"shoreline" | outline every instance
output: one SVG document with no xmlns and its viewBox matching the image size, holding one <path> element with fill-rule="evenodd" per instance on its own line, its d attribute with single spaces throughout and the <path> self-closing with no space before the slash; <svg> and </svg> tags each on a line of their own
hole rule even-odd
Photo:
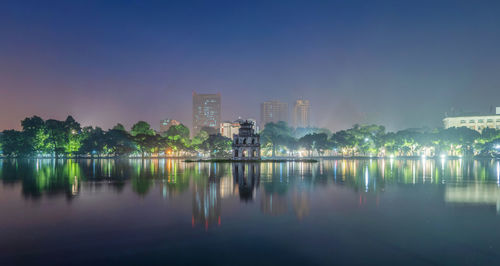
<svg viewBox="0 0 500 266">
<path fill-rule="evenodd" d="M 171 156 L 147 156 L 143 157 L 139 156 L 127 157 L 113 156 L 91 157 L 70 157 L 66 156 L 54 157 L 55 156 L 47 157 L 8 157 L 0 156 L 0 160 L 14 160 L 18 159 L 39 160 L 67 160 L 71 159 L 76 160 L 97 160 L 104 159 L 125 160 L 134 159 L 132 160 L 145 159 L 161 159 L 182 160 L 185 162 L 318 162 L 322 160 L 380 160 L 385 159 L 389 160 L 393 159 L 398 160 L 418 160 L 422 159 L 435 160 L 445 159 L 452 160 L 464 159 L 467 160 L 500 159 L 499 157 L 485 156 L 447 156 L 443 157 L 439 156 L 428 156 L 424 157 L 420 156 L 334 156 L 312 157 L 267 157 L 257 160 L 236 160 L 229 158 L 204 158 L 184 156 L 177 157 Z"/>
</svg>

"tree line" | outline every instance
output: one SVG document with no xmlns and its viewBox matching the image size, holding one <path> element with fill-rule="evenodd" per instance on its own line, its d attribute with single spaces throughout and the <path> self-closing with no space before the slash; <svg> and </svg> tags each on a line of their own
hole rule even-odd
<svg viewBox="0 0 500 266">
<path fill-rule="evenodd" d="M 395 132 L 386 132 L 385 127 L 378 125 L 355 125 L 351 128 L 331 133 L 325 129 L 310 129 L 304 133 L 304 129 L 295 129 L 288 127 L 285 122 L 267 124 L 261 135 L 262 148 L 264 155 L 277 156 L 322 156 L 326 155 L 335 156 L 437 156 L 445 155 L 452 156 L 491 156 L 498 153 L 500 148 L 500 130 L 492 128 L 484 128 L 481 133 L 467 127 L 451 128 L 436 128 L 432 129 L 426 128 L 407 129 Z"/>
<path fill-rule="evenodd" d="M 136 122 L 128 132 L 121 123 L 108 130 L 104 130 L 99 127 L 83 127 L 70 115 L 63 121 L 52 119 L 44 120 L 37 116 L 32 116 L 21 121 L 22 130 L 5 130 L 0 135 L 0 150 L 6 157 L 41 157 L 45 156 L 56 157 L 71 157 L 140 156 L 181 156 L 197 154 L 201 152 L 220 157 L 227 155 L 231 148 L 231 140 L 218 134 L 210 135 L 206 132 L 211 129 L 203 129 L 191 139 L 189 129 L 183 124 L 172 126 L 165 132 L 158 133 L 146 122 L 142 121 Z"/>
<path fill-rule="evenodd" d="M 69 157 L 170 156 L 195 156 L 230 157 L 232 140 L 218 134 L 211 128 L 204 128 L 191 139 L 189 129 L 183 124 L 172 126 L 165 132 L 157 133 L 147 122 L 141 121 L 135 123 L 128 132 L 123 125 L 119 124 L 108 130 L 93 126 L 83 127 L 69 115 L 64 121 L 52 119 L 44 120 L 36 115 L 21 121 L 22 131 L 6 130 L 0 133 L 0 150 L 5 157 L 32 157 L 36 156 Z M 351 128 L 332 133 L 326 128 L 291 128 L 285 122 L 267 123 L 260 134 L 262 155 L 271 157 L 280 156 L 419 156 L 439 156 L 444 154 L 452 156 L 470 156 L 475 155 L 490 156 L 497 152 L 500 144 L 500 130 L 486 128 L 481 133 L 465 127 L 458 128 L 408 129 L 395 132 L 386 132 L 385 127 L 378 125 L 355 125 Z"/>
</svg>

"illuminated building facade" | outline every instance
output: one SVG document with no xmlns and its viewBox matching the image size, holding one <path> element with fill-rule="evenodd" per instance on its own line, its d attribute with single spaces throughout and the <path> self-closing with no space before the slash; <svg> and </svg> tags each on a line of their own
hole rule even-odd
<svg viewBox="0 0 500 266">
<path fill-rule="evenodd" d="M 228 138 L 233 139 L 234 135 L 239 133 L 240 125 L 240 123 L 244 121 L 240 117 L 239 119 L 233 122 L 227 121 L 221 123 L 220 125 L 220 129 L 219 133 L 223 136 Z M 255 132 L 255 133 L 259 133 L 259 127 L 258 127 L 255 119 L 246 119 L 246 121 L 249 121 L 253 123 L 253 128 Z"/>
<path fill-rule="evenodd" d="M 464 114 L 454 115 L 448 116 L 443 119 L 444 128 L 459 127 L 465 127 L 481 132 L 483 129 L 488 128 L 500 129 L 500 107 L 496 107 L 496 114 L 483 115 L 475 114 Z"/>
<path fill-rule="evenodd" d="M 220 93 L 214 94 L 198 94 L 195 92 L 193 92 L 193 110 L 192 108 L 193 116 L 192 132 L 194 136 L 204 127 L 209 127 L 214 128 L 218 133 L 221 120 L 221 97 Z"/>
<path fill-rule="evenodd" d="M 280 121 L 289 122 L 289 114 L 288 103 L 285 103 L 277 101 L 266 101 L 268 102 L 261 103 L 261 126 L 264 127 L 268 123 L 273 122 L 275 123 Z"/>
<path fill-rule="evenodd" d="M 233 136 L 239 132 L 240 125 L 238 121 L 231 122 L 229 121 L 224 121 L 226 122 L 222 122 L 220 126 L 220 134 L 225 137 L 232 139 L 233 139 Z"/>
<path fill-rule="evenodd" d="M 309 100 L 304 100 L 300 99 L 296 101 L 295 102 L 293 110 L 293 127 L 298 128 L 298 127 L 303 128 L 311 127 L 310 126 L 310 107 Z"/>
</svg>

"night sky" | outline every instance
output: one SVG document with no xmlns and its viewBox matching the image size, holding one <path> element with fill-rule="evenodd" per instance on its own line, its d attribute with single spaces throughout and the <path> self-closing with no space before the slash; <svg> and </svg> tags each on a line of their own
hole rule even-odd
<svg viewBox="0 0 500 266">
<path fill-rule="evenodd" d="M 138 120 L 146 120 L 158 129 L 160 118 L 174 118 L 191 127 L 191 98 L 193 90 L 199 93 L 221 93 L 223 120 L 235 120 L 238 116 L 259 118 L 259 102 L 275 99 L 291 103 L 299 97 L 311 100 L 313 124 L 335 130 L 346 128 L 356 123 L 378 123 L 394 130 L 410 127 L 440 126 L 444 113 L 453 107 L 469 111 L 489 111 L 490 106 L 500 106 L 500 1 L 200 1 L 4 1 L 0 2 L 0 130 L 20 127 L 20 120 L 27 116 L 38 115 L 44 118 L 64 119 L 69 113 L 84 125 L 96 125 L 107 129 L 120 122 L 129 127 Z"/>
</svg>

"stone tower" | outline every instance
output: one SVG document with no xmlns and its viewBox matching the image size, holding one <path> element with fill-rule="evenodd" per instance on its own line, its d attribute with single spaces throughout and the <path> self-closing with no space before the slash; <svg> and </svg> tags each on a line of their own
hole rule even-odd
<svg viewBox="0 0 500 266">
<path fill-rule="evenodd" d="M 246 120 L 244 121 L 240 121 L 240 125 L 239 134 L 234 134 L 233 139 L 233 146 L 232 144 L 233 152 L 233 160 L 260 160 L 260 135 L 255 133 L 254 126 L 253 122 Z"/>
</svg>

